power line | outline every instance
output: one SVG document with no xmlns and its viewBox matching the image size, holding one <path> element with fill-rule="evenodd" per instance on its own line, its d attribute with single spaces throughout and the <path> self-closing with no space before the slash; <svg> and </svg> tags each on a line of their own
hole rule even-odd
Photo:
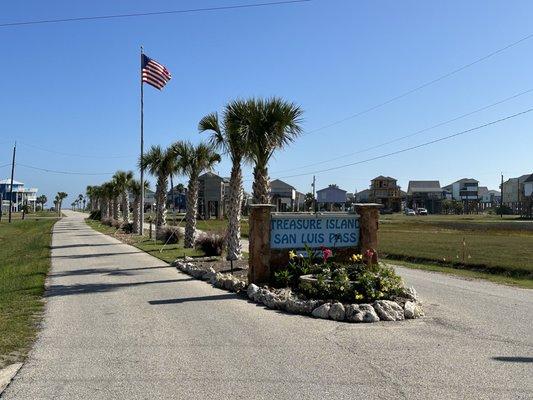
<svg viewBox="0 0 533 400">
<path fill-rule="evenodd" d="M 280 173 L 298 170 L 323 164 L 369 151 L 415 136 L 433 129 L 443 126 L 461 119 L 475 114 L 490 108 L 504 103 L 529 93 L 533 92 L 533 88 L 532 88 L 482 107 L 475 110 L 425 128 L 403 136 L 362 149 L 357 151 L 321 161 L 308 164 L 302 166 L 274 172 L 275 173 Z"/>
<path fill-rule="evenodd" d="M 22 145 L 39 150 L 55 154 L 66 156 L 78 157 L 83 158 L 106 159 L 132 158 L 138 157 L 136 155 L 110 156 L 106 156 L 84 155 L 64 152 L 61 152 L 54 150 L 49 149 L 42 147 L 19 141 Z"/>
<path fill-rule="evenodd" d="M 436 139 L 416 145 L 399 150 L 355 162 L 329 168 L 306 173 L 278 177 L 278 179 L 285 178 L 290 178 L 302 176 L 306 176 L 330 171 L 345 168 L 351 166 L 357 165 L 395 155 L 426 146 L 475 131 L 525 114 L 533 111 L 533 107 L 524 111 L 501 118 L 469 129 Z"/>
<path fill-rule="evenodd" d="M 319 131 L 339 124 L 351 119 L 361 116 L 391 103 L 438 82 L 456 74 L 464 70 L 484 61 L 521 43 L 532 38 L 533 34 L 530 34 L 522 38 L 494 51 L 471 62 L 449 72 L 434 79 L 424 83 L 414 88 L 393 97 L 383 102 L 377 104 L 361 111 L 344 118 L 338 120 L 309 131 L 305 133 L 306 135 L 314 133 Z"/>
<path fill-rule="evenodd" d="M 112 175 L 115 173 L 111 172 L 93 172 L 95 173 L 89 172 L 82 172 L 66 171 L 62 171 L 43 168 L 41 168 L 33 166 L 20 163 L 17 162 L 16 165 L 36 170 L 52 173 L 62 174 L 69 175 Z"/>
<path fill-rule="evenodd" d="M 93 16 L 79 17 L 43 20 L 18 21 L 0 24 L 0 28 L 6 27 L 19 26 L 56 23 L 73 22 L 88 21 L 108 19 L 127 18 L 162 15 L 181 14 L 201 12 L 206 12 L 252 8 L 291 4 L 309 2 L 313 0 L 287 0 L 285 1 L 279 1 L 249 4 L 241 4 L 226 6 L 212 7 L 189 9 L 149 12 Z"/>
<path fill-rule="evenodd" d="M 5 163 L 7 164 L 0 165 L 0 168 L 3 168 L 11 165 L 11 163 Z"/>
</svg>

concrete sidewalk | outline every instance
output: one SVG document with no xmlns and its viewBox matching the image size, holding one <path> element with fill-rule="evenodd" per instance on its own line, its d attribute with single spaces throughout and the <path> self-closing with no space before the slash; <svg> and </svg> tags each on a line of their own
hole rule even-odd
<svg viewBox="0 0 533 400">
<path fill-rule="evenodd" d="M 285 314 L 265 309 L 200 281 L 196 281 L 152 257 L 88 227 L 80 214 L 64 211 L 67 215 L 54 228 L 51 274 L 48 283 L 46 312 L 41 333 L 27 361 L 1 399 L 244 399 L 445 399 L 533 399 L 533 330 L 533 292 L 476 281 L 468 281 L 434 273 L 399 269 L 408 282 L 416 287 L 425 301 L 428 317 L 399 323 L 349 324 Z"/>
</svg>

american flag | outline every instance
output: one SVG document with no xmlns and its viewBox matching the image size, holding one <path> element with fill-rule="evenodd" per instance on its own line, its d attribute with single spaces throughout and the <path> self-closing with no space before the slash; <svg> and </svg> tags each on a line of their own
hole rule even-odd
<svg viewBox="0 0 533 400">
<path fill-rule="evenodd" d="M 142 57 L 142 82 L 145 82 L 154 87 L 161 90 L 171 78 L 171 74 L 166 68 L 166 67 L 154 60 L 143 54 Z"/>
</svg>

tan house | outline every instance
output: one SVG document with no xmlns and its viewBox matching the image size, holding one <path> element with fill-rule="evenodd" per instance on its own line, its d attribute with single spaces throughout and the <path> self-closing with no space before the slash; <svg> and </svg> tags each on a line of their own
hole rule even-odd
<svg viewBox="0 0 533 400">
<path fill-rule="evenodd" d="M 397 185 L 397 180 L 391 177 L 379 176 L 371 180 L 370 190 L 368 198 L 370 202 L 383 204 L 385 209 L 389 209 L 395 212 L 401 211 L 402 200 L 404 196 L 404 192 L 402 192 L 400 186 Z"/>
<path fill-rule="evenodd" d="M 502 188 L 502 198 L 503 204 L 507 206 L 516 211 L 518 211 L 520 207 L 520 203 L 524 202 L 524 184 L 527 179 L 531 176 L 531 174 L 527 174 L 516 178 L 511 178 L 504 182 Z"/>
</svg>

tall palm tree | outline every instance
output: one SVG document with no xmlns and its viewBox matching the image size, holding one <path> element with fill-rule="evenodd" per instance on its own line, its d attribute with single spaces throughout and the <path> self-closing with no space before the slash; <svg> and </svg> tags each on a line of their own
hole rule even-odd
<svg viewBox="0 0 533 400">
<path fill-rule="evenodd" d="M 101 200 L 100 202 L 101 218 L 102 219 L 112 218 L 112 209 L 113 211 L 112 203 L 114 194 L 114 190 L 112 182 L 106 182 L 100 186 L 100 190 Z"/>
<path fill-rule="evenodd" d="M 69 196 L 68 195 L 66 192 L 59 192 L 57 193 L 58 205 L 58 211 L 59 215 L 61 215 L 62 207 L 62 203 L 65 198 Z"/>
<path fill-rule="evenodd" d="M 81 194 L 79 194 L 77 198 L 78 205 L 78 209 L 81 210 L 81 206 L 83 199 L 83 195 Z"/>
<path fill-rule="evenodd" d="M 120 198 L 122 211 L 122 216 L 124 224 L 129 222 L 129 196 L 128 192 L 129 186 L 133 178 L 133 171 L 117 171 L 113 177 L 113 181 L 115 182 L 116 188 Z"/>
<path fill-rule="evenodd" d="M 242 162 L 247 153 L 247 144 L 245 139 L 244 130 L 240 129 L 240 123 L 243 119 L 243 108 L 240 102 L 236 101 L 226 105 L 223 115 L 221 122 L 217 113 L 211 113 L 202 118 L 199 123 L 199 132 L 209 131 L 211 134 L 209 142 L 215 148 L 230 156 L 232 166 L 229 184 L 230 189 L 228 207 L 227 213 L 228 217 L 227 238 L 227 260 L 236 260 L 242 258 L 242 251 L 240 241 L 241 234 L 240 230 L 241 206 L 243 197 Z"/>
<path fill-rule="evenodd" d="M 248 156 L 254 165 L 253 173 L 254 177 L 253 190 L 253 202 L 257 204 L 270 204 L 269 190 L 268 163 L 274 152 L 292 142 L 302 131 L 301 125 L 302 109 L 293 103 L 288 102 L 280 98 L 274 97 L 267 99 L 257 99 L 253 98 L 248 100 L 235 102 L 235 108 L 236 112 L 235 121 L 246 136 Z"/>
<path fill-rule="evenodd" d="M 173 144 L 172 148 L 177 156 L 179 171 L 189 177 L 186 211 L 186 222 L 184 244 L 184 248 L 192 248 L 196 237 L 196 224 L 198 196 L 198 177 L 203 171 L 211 169 L 214 165 L 220 161 L 220 157 L 211 146 L 201 143 L 195 146 L 189 142 L 184 141 L 180 141 Z"/>
<path fill-rule="evenodd" d="M 129 184 L 129 188 L 133 196 L 133 202 L 132 206 L 133 212 L 133 232 L 139 233 L 141 229 L 140 211 L 142 206 L 144 206 L 142 199 L 142 195 L 141 184 L 140 180 L 132 179 Z M 144 188 L 145 190 L 149 189 L 149 182 L 145 180 L 144 183 Z"/>
<path fill-rule="evenodd" d="M 141 169 L 148 170 L 149 173 L 157 178 L 155 195 L 156 205 L 156 214 L 155 218 L 156 238 L 160 228 L 165 225 L 166 198 L 168 183 L 168 179 L 171 173 L 175 172 L 176 162 L 176 157 L 172 147 L 165 149 L 158 145 L 154 145 L 144 155 L 139 163 Z"/>
</svg>

